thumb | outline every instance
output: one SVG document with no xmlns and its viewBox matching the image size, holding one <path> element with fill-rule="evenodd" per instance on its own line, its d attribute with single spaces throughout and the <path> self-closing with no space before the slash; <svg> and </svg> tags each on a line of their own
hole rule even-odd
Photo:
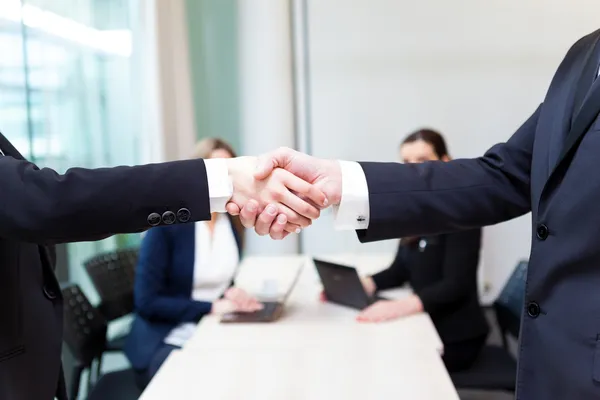
<svg viewBox="0 0 600 400">
<path fill-rule="evenodd" d="M 258 157 L 257 165 L 255 170 L 254 177 L 258 180 L 262 180 L 268 177 L 272 172 L 276 168 L 283 168 L 287 165 L 290 160 L 291 154 L 290 155 L 291 150 L 287 148 L 283 147 L 282 148 L 267 154 Z"/>
<path fill-rule="evenodd" d="M 241 210 L 240 211 L 240 207 L 236 204 L 232 202 L 228 202 L 226 205 L 226 210 L 230 215 L 235 216 L 239 215 Z"/>
<path fill-rule="evenodd" d="M 271 174 L 273 170 L 279 166 L 276 158 L 270 154 L 268 155 L 259 157 L 256 168 L 254 174 L 254 178 L 258 180 L 262 180 L 266 178 Z"/>
</svg>

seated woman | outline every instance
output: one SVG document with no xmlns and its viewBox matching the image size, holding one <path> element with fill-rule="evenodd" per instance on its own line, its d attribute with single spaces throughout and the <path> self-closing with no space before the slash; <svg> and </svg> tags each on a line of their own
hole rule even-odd
<svg viewBox="0 0 600 400">
<path fill-rule="evenodd" d="M 181 224 L 151 228 L 142 241 L 136 273 L 134 291 L 136 314 L 127 342 L 125 352 L 136 373 L 139 387 L 145 387 L 172 350 L 179 348 L 191 337 L 199 320 L 206 314 L 233 311 L 254 311 L 261 308 L 260 303 L 238 288 L 232 288 L 233 281 L 240 259 L 244 235 L 244 229 L 238 219 L 227 214 L 213 214 L 211 220 L 187 224 Z M 235 157 L 234 151 L 228 144 L 218 139 L 205 139 L 197 145 L 196 157 L 205 158 L 226 158 Z"/>
<path fill-rule="evenodd" d="M 481 229 L 464 231 L 428 237 L 410 237 L 401 240 L 395 259 L 390 267 L 372 276 L 362 279 L 367 292 L 371 294 L 377 291 L 399 286 L 409 283 L 415 293 L 409 297 L 398 300 L 379 301 L 362 311 L 357 318 L 362 322 L 378 322 L 402 317 L 423 311 L 429 313 L 444 344 L 444 352 L 443 359 L 448 370 L 454 372 L 469 368 L 474 362 L 486 340 L 489 328 L 479 302 L 477 279 L 477 271 L 481 242 Z M 417 163 L 435 160 L 449 161 L 449 157 L 444 139 L 439 133 L 431 130 L 420 130 L 408 136 L 400 146 L 401 158 L 407 163 Z"/>
</svg>

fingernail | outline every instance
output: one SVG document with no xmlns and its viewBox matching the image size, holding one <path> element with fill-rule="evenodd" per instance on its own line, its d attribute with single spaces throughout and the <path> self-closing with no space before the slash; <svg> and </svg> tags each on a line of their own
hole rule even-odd
<svg viewBox="0 0 600 400">
<path fill-rule="evenodd" d="M 301 232 L 301 228 L 297 228 L 295 231 L 296 234 L 299 234 Z"/>
<path fill-rule="evenodd" d="M 256 204 L 253 202 L 249 202 L 247 205 L 247 207 L 248 211 L 253 212 L 256 210 Z"/>
<path fill-rule="evenodd" d="M 277 218 L 277 222 L 280 224 L 286 224 L 287 222 L 287 220 L 285 216 L 283 215 L 279 215 Z"/>
<path fill-rule="evenodd" d="M 276 212 L 277 211 L 275 206 L 274 205 L 270 205 L 268 206 L 267 207 L 267 213 L 271 215 L 274 215 Z"/>
<path fill-rule="evenodd" d="M 326 197 L 323 202 L 323 206 L 327 206 L 328 204 L 328 200 Z"/>
</svg>

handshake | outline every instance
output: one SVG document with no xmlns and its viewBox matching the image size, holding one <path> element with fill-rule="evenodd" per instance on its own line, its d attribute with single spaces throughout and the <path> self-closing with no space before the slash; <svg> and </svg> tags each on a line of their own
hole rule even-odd
<svg viewBox="0 0 600 400">
<path fill-rule="evenodd" d="M 342 174 L 338 161 L 320 159 L 286 148 L 281 148 L 273 152 L 257 157 L 238 157 L 227 160 L 228 173 L 233 185 L 233 194 L 226 207 L 228 214 L 239 215 L 242 224 L 247 228 L 253 228 L 261 236 L 269 234 L 273 239 L 281 240 L 291 233 L 299 233 L 301 229 L 310 226 L 313 220 L 319 217 L 322 209 L 340 203 L 342 190 Z"/>
</svg>

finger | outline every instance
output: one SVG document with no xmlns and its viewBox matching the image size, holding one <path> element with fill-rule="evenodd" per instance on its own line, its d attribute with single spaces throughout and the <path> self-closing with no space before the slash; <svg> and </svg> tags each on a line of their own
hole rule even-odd
<svg viewBox="0 0 600 400">
<path fill-rule="evenodd" d="M 243 305 L 248 302 L 247 297 L 241 290 L 238 290 L 232 294 L 230 298 L 232 300 L 241 305 Z"/>
<path fill-rule="evenodd" d="M 311 225 L 312 221 L 311 219 L 301 215 L 289 207 L 283 204 L 279 204 L 279 213 L 285 214 L 289 223 L 294 224 L 301 228 L 305 228 Z M 319 209 L 314 208 L 318 213 Z M 290 194 L 291 197 L 295 195 Z"/>
<path fill-rule="evenodd" d="M 290 149 L 286 148 L 280 148 L 280 149 L 259 157 L 257 163 L 256 169 L 254 175 L 255 179 L 262 180 L 269 176 L 274 169 L 278 167 L 285 167 L 285 165 L 289 163 L 291 153 Z"/>
<path fill-rule="evenodd" d="M 250 306 L 255 310 L 259 310 L 263 308 L 263 304 L 255 298 L 251 297 L 250 298 Z"/>
<path fill-rule="evenodd" d="M 298 225 L 291 223 L 288 222 L 285 226 L 284 229 L 284 231 L 290 233 L 294 233 L 298 234 L 302 231 L 302 227 L 301 227 Z M 286 215 L 284 214 L 279 214 L 282 215 Z"/>
<path fill-rule="evenodd" d="M 327 300 L 327 299 L 326 295 L 324 291 L 321 291 L 320 295 L 319 296 L 319 300 L 322 302 L 326 302 Z M 360 317 L 360 314 L 359 315 Z"/>
<path fill-rule="evenodd" d="M 290 173 L 283 175 L 283 182 L 287 188 L 295 192 L 295 194 L 303 199 L 308 199 L 313 203 L 321 207 L 327 207 L 328 203 L 328 199 L 324 193 L 314 185 L 307 182 Z"/>
<path fill-rule="evenodd" d="M 262 303 L 261 303 L 256 299 L 244 292 L 241 296 L 240 308 L 244 310 L 245 311 L 256 311 L 262 309 L 263 307 Z"/>
<path fill-rule="evenodd" d="M 363 310 L 358 314 L 357 319 L 361 320 L 365 320 L 369 318 L 369 317 L 372 313 L 373 309 L 371 305 Z"/>
<path fill-rule="evenodd" d="M 235 297 L 235 288 L 230 288 L 228 289 L 227 289 L 224 295 L 224 298 L 231 300 Z"/>
<path fill-rule="evenodd" d="M 281 235 L 273 239 L 278 240 L 282 240 L 286 238 L 290 233 L 286 231 L 283 231 Z"/>
<path fill-rule="evenodd" d="M 263 236 L 268 234 L 278 213 L 278 208 L 273 204 L 268 204 L 261 214 L 259 215 L 255 225 L 255 230 L 258 235 Z"/>
<path fill-rule="evenodd" d="M 243 226 L 247 228 L 252 228 L 256 223 L 257 216 L 258 210 L 258 203 L 254 200 L 249 200 L 245 206 L 241 210 L 239 214 L 240 220 Z"/>
<path fill-rule="evenodd" d="M 303 199 L 286 189 L 280 196 L 280 202 L 301 216 L 311 220 L 318 218 L 320 215 L 320 208 Z M 292 220 L 288 214 L 288 220 L 293 223 L 297 223 L 293 219 Z M 304 225 L 298 224 L 302 226 Z"/>
<path fill-rule="evenodd" d="M 372 316 L 365 310 L 358 315 L 356 319 L 360 322 L 373 322 L 372 320 Z"/>
<path fill-rule="evenodd" d="M 287 218 L 285 214 L 279 214 L 276 219 L 274 223 L 271 225 L 269 235 L 270 233 L 271 238 L 275 240 L 279 240 L 283 239 L 283 235 L 285 231 L 285 227 L 287 226 Z"/>
<path fill-rule="evenodd" d="M 226 205 L 226 210 L 230 215 L 235 216 L 239 215 L 240 213 L 240 209 L 238 205 L 232 202 L 228 202 Z"/>
</svg>

